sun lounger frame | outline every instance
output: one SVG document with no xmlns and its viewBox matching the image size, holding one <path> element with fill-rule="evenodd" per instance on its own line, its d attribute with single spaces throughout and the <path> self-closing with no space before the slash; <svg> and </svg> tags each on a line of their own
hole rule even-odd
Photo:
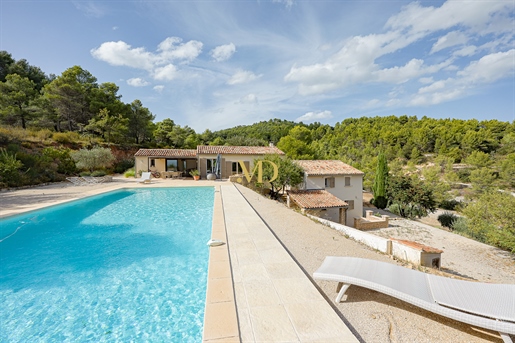
<svg viewBox="0 0 515 343">
<path fill-rule="evenodd" d="M 389 263 L 359 258 L 328 256 L 317 271 L 313 275 L 314 279 L 338 282 L 341 287 L 335 301 L 339 303 L 347 290 L 352 284 L 380 292 L 440 315 L 475 326 L 499 332 L 505 343 L 512 343 L 511 335 L 515 335 L 515 284 L 490 284 L 453 279 L 421 272 Z"/>
</svg>

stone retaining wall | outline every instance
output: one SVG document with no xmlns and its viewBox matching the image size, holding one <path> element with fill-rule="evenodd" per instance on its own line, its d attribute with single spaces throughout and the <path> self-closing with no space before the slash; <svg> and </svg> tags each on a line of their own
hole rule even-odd
<svg viewBox="0 0 515 343">
<path fill-rule="evenodd" d="M 389 216 L 383 214 L 380 218 L 373 215 L 373 211 L 367 209 L 365 218 L 361 217 L 354 217 L 354 228 L 361 230 L 367 230 L 383 228 L 387 228 L 389 225 Z"/>
</svg>

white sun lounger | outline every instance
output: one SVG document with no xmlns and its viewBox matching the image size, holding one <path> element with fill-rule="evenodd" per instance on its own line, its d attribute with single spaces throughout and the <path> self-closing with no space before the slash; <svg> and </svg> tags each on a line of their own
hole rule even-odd
<svg viewBox="0 0 515 343">
<path fill-rule="evenodd" d="M 82 178 L 84 179 L 86 183 L 94 185 L 94 184 L 98 184 L 104 182 L 104 179 L 105 178 L 101 177 L 83 176 Z"/>
<path fill-rule="evenodd" d="M 515 284 L 493 284 L 474 282 L 455 279 L 429 274 L 388 263 L 360 258 L 328 256 L 313 275 L 314 279 L 340 282 L 342 286 L 336 298 L 338 304 L 350 285 L 355 285 L 377 291 L 399 299 L 434 313 L 475 326 L 499 332 L 505 343 L 512 343 L 511 335 L 515 335 Z"/>
<path fill-rule="evenodd" d="M 151 183 L 151 172 L 142 172 L 141 178 L 136 180 L 139 182 L 142 183 Z"/>
<path fill-rule="evenodd" d="M 78 186 L 87 185 L 89 184 L 86 180 L 81 177 L 67 177 L 66 180 L 70 181 L 73 185 Z"/>
</svg>

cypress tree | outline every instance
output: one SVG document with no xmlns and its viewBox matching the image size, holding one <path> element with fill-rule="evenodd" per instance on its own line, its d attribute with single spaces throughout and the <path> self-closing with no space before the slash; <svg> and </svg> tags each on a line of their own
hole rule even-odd
<svg viewBox="0 0 515 343">
<path fill-rule="evenodd" d="M 384 209 L 387 205 L 386 193 L 386 189 L 388 178 L 388 173 L 389 171 L 386 156 L 381 152 L 378 156 L 378 162 L 375 175 L 373 186 L 373 190 L 374 198 L 372 202 L 377 208 Z"/>
</svg>

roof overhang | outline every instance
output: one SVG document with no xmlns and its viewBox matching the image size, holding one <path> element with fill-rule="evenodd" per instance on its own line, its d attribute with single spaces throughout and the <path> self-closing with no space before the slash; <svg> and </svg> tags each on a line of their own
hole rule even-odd
<svg viewBox="0 0 515 343">
<path fill-rule="evenodd" d="M 334 208 L 348 208 L 348 203 L 338 198 L 325 190 L 291 190 L 287 192 L 290 199 L 294 201 L 298 206 L 304 209 L 311 209 Z"/>
</svg>

